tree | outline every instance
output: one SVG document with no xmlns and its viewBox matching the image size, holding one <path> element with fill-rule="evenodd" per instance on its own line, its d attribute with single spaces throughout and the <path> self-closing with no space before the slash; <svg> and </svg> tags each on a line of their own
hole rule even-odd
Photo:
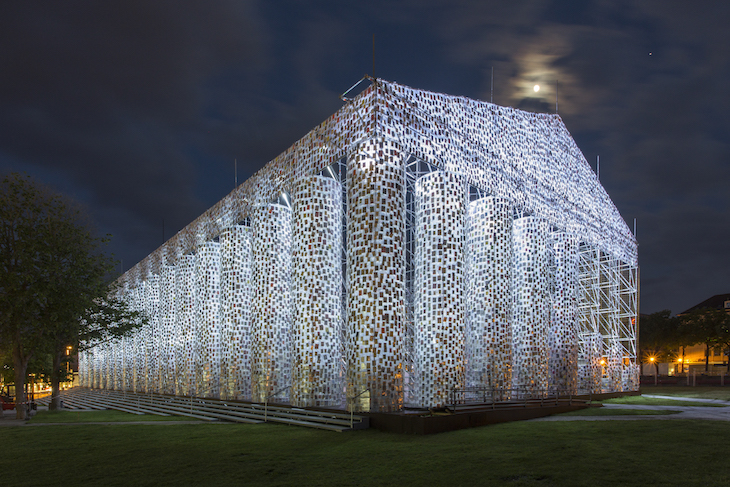
<svg viewBox="0 0 730 487">
<path fill-rule="evenodd" d="M 639 337 L 639 343 L 641 352 L 642 360 L 653 358 L 652 362 L 654 363 L 656 375 L 658 375 L 658 362 L 668 362 L 674 360 L 675 351 L 679 345 L 680 340 L 679 327 L 679 320 L 675 317 L 671 317 L 671 310 L 664 310 L 642 317 L 640 322 Z"/>
<path fill-rule="evenodd" d="M 67 227 L 57 229 L 55 252 L 52 259 L 53 282 L 49 283 L 48 302 L 46 307 L 45 322 L 52 360 L 51 376 L 52 398 L 50 409 L 60 408 L 60 381 L 65 372 L 63 364 L 68 345 L 78 350 L 78 343 L 93 339 L 110 339 L 127 334 L 141 324 L 142 317 L 139 312 L 130 310 L 124 302 L 116 298 L 106 279 L 112 269 L 116 268 L 116 263 L 97 250 L 103 240 L 93 238 L 86 227 L 74 222 L 65 222 Z"/>
<path fill-rule="evenodd" d="M 681 317 L 683 333 L 692 344 L 704 344 L 706 348 L 705 351 L 705 371 L 709 371 L 709 359 L 711 347 L 721 343 L 720 338 L 720 332 L 721 328 L 728 317 L 725 312 L 712 308 L 699 308 Z"/>
<path fill-rule="evenodd" d="M 0 347 L 12 353 L 15 379 L 17 418 L 24 418 L 26 401 L 24 390 L 29 360 L 44 354 L 52 356 L 51 380 L 54 390 L 53 408 L 58 405 L 58 386 L 62 372 L 61 363 L 68 345 L 77 346 L 80 337 L 92 327 L 108 329 L 108 333 L 127 332 L 141 323 L 138 315 L 133 314 L 114 299 L 108 299 L 109 289 L 106 280 L 115 267 L 114 261 L 99 250 L 107 239 L 95 237 L 87 220 L 75 204 L 24 176 L 13 173 L 5 177 L 0 185 Z M 113 320 L 125 323 L 119 327 L 108 325 Z M 93 323 L 94 317 L 105 316 L 101 323 Z"/>
<path fill-rule="evenodd" d="M 717 343 L 721 345 L 724 353 L 727 358 L 727 371 L 730 372 L 730 314 L 724 312 L 720 312 L 725 315 L 724 320 L 720 321 L 717 327 Z"/>
<path fill-rule="evenodd" d="M 67 303 L 65 307 L 59 305 L 57 309 L 64 311 L 67 315 L 65 320 L 50 322 L 50 332 L 52 363 L 50 378 L 52 390 L 52 399 L 48 409 L 60 409 L 60 384 L 66 372 L 64 361 L 68 356 L 66 352 L 68 347 L 77 351 L 86 344 L 102 342 L 129 335 L 132 331 L 146 323 L 146 318 L 138 311 L 131 310 L 127 303 L 118 298 L 111 292 L 107 292 L 106 296 L 98 296 L 88 295 L 86 299 L 91 298 L 86 307 L 82 309 L 79 303 L 73 304 Z M 79 289 L 79 296 L 84 296 L 83 289 Z M 75 307 L 78 314 L 72 314 Z M 102 292 L 109 290 L 101 288 Z"/>
</svg>

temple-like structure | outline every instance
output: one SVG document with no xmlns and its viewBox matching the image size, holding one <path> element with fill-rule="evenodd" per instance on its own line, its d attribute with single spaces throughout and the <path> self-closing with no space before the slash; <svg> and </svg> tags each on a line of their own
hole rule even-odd
<svg viewBox="0 0 730 487">
<path fill-rule="evenodd" d="M 79 355 L 81 386 L 246 400 L 287 402 L 297 406 L 347 407 L 357 411 L 398 411 L 405 406 L 436 407 L 455 401 L 639 389 L 636 356 L 637 281 L 637 242 L 558 115 L 527 112 L 470 99 L 422 91 L 381 80 L 370 80 L 371 85 L 314 129 L 120 278 L 121 297 L 148 316 L 148 323 L 129 338 L 91 343 Z"/>
</svg>

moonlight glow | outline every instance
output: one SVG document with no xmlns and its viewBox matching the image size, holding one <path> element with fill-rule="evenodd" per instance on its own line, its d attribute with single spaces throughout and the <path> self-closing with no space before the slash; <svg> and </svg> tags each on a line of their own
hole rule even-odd
<svg viewBox="0 0 730 487">
<path fill-rule="evenodd" d="M 540 86 L 538 85 L 534 85 L 533 89 L 535 93 L 539 92 L 540 88 Z"/>
</svg>

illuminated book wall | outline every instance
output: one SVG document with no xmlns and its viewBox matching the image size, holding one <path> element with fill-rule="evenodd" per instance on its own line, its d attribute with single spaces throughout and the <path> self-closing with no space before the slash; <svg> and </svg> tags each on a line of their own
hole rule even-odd
<svg viewBox="0 0 730 487">
<path fill-rule="evenodd" d="M 439 407 L 456 398 L 505 400 L 511 397 L 608 390 L 634 390 L 639 386 L 636 356 L 637 242 L 558 115 L 527 112 L 471 99 L 423 91 L 376 79 L 371 85 L 311 131 L 120 278 L 120 291 L 131 307 L 144 312 L 150 321 L 129 338 L 84 344 L 79 357 L 81 385 L 125 390 L 382 411 L 399 411 L 405 406 Z"/>
</svg>

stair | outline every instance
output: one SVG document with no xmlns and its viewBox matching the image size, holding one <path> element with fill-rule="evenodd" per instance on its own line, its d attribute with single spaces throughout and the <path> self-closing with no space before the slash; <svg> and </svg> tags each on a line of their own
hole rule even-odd
<svg viewBox="0 0 730 487">
<path fill-rule="evenodd" d="M 76 409 L 112 409 L 135 414 L 176 415 L 211 421 L 217 420 L 247 423 L 275 422 L 339 432 L 369 428 L 369 418 L 339 411 L 292 407 L 280 404 L 276 405 L 205 398 L 196 398 L 157 394 L 146 394 L 107 390 L 90 389 L 77 387 L 60 393 L 65 408 L 69 406 Z M 51 398 L 44 399 L 38 403 L 47 404 Z"/>
</svg>

